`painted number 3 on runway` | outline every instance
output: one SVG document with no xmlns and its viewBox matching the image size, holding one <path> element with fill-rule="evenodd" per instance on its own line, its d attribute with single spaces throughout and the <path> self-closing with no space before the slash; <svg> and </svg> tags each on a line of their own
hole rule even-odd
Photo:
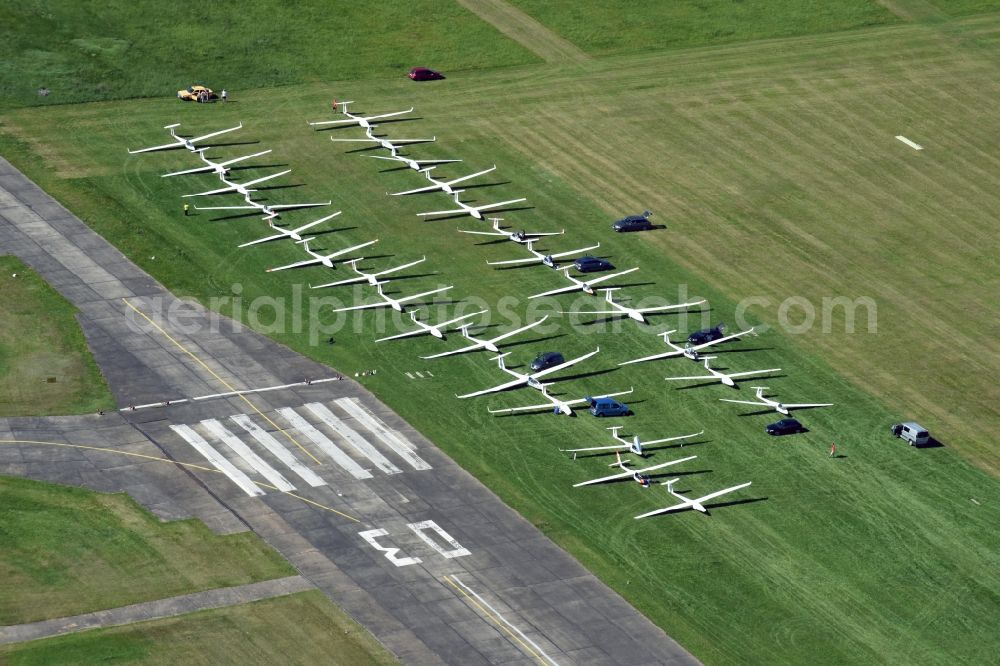
<svg viewBox="0 0 1000 666">
<path fill-rule="evenodd" d="M 427 545 L 439 554 L 448 559 L 470 555 L 470 551 L 461 546 L 454 538 L 432 520 L 428 520 L 406 525 L 413 532 Z M 385 557 L 397 567 L 401 567 L 419 563 L 423 560 L 417 557 L 400 556 L 401 548 L 381 545 L 376 539 L 389 535 L 388 530 L 381 528 L 359 532 L 360 536 L 375 549 L 384 553 Z M 432 531 L 451 548 L 445 548 L 425 532 Z"/>
</svg>

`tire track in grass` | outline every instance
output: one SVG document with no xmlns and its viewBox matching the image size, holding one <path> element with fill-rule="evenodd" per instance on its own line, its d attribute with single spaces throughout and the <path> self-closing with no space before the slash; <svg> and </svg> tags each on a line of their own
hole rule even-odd
<svg viewBox="0 0 1000 666">
<path fill-rule="evenodd" d="M 549 63 L 569 62 L 574 63 L 581 63 L 591 60 L 590 56 L 569 41 L 559 36 L 529 15 L 504 0 L 457 0 L 459 4 L 493 26 L 503 34 L 517 42 Z"/>
</svg>

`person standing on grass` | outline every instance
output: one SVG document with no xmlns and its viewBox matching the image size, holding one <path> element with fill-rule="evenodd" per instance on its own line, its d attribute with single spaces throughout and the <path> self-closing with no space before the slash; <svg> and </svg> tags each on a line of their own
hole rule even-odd
<svg viewBox="0 0 1000 666">
<path fill-rule="evenodd" d="M 184 203 L 183 206 L 184 216 L 189 216 L 190 212 L 189 211 L 190 207 L 188 203 Z"/>
<path fill-rule="evenodd" d="M 221 99 L 224 104 L 227 100 L 227 92 L 224 88 L 221 92 Z"/>
<path fill-rule="evenodd" d="M 332 101 L 332 109 L 335 114 L 338 110 L 338 101 L 335 97 Z"/>
<path fill-rule="evenodd" d="M 831 447 L 829 456 L 831 457 L 835 457 L 836 455 L 836 445 L 835 443 L 831 443 Z"/>
</svg>

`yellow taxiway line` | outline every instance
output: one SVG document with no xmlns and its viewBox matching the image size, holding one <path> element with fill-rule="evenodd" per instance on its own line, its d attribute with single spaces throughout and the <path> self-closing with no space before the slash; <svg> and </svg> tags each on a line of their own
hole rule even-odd
<svg viewBox="0 0 1000 666">
<path fill-rule="evenodd" d="M 165 337 L 202 367 L 231 392 L 238 394 L 241 399 L 262 418 L 294 444 L 318 465 L 323 464 L 284 429 L 279 426 L 259 409 L 243 394 L 222 378 L 196 355 L 188 349 L 148 316 L 125 298 L 121 298 L 123 302 L 152 325 Z"/>
</svg>

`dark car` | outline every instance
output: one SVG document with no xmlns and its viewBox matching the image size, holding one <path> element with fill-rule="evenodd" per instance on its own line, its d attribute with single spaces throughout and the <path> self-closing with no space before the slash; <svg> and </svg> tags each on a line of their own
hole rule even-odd
<svg viewBox="0 0 1000 666">
<path fill-rule="evenodd" d="M 630 416 L 632 413 L 628 406 L 613 399 L 608 397 L 600 398 L 588 398 L 589 406 L 589 410 L 591 414 L 597 417 L 620 416 Z"/>
<path fill-rule="evenodd" d="M 785 418 L 766 426 L 766 432 L 770 435 L 776 436 L 790 434 L 803 433 L 807 431 L 805 427 L 796 419 L 792 418 Z"/>
<path fill-rule="evenodd" d="M 725 336 L 726 327 L 724 323 L 720 324 L 712 328 L 700 330 L 693 333 L 688 336 L 688 342 L 693 345 L 698 345 L 714 341 Z"/>
<path fill-rule="evenodd" d="M 540 354 L 534 359 L 530 365 L 531 372 L 537 372 L 565 362 L 562 354 L 558 352 L 545 352 Z"/>
<path fill-rule="evenodd" d="M 408 76 L 411 80 L 418 81 L 437 80 L 445 78 L 443 74 L 437 71 L 422 67 L 414 67 L 409 71 Z"/>
<path fill-rule="evenodd" d="M 603 259 L 591 256 L 585 256 L 579 258 L 574 261 L 574 266 L 577 271 L 585 273 L 603 271 L 615 268 L 611 263 Z"/>
<path fill-rule="evenodd" d="M 645 211 L 642 215 L 631 215 L 617 221 L 613 224 L 613 230 L 617 232 L 628 232 L 650 230 L 654 228 L 648 218 L 653 214 L 649 211 Z"/>
</svg>

